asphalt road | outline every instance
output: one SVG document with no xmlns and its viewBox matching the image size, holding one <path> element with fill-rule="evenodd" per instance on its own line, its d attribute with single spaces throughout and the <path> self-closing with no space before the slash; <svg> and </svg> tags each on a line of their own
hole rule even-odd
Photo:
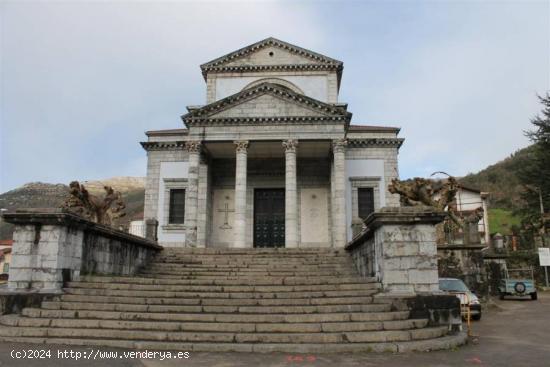
<svg viewBox="0 0 550 367">
<path fill-rule="evenodd" d="M 485 311 L 481 322 L 473 322 L 473 334 L 478 336 L 477 343 L 472 343 L 456 350 L 425 353 L 391 354 L 342 354 L 338 355 L 322 354 L 307 355 L 273 354 L 209 353 L 191 353 L 188 359 L 184 358 L 160 361 L 159 358 L 154 359 L 78 360 L 67 358 L 61 359 L 57 357 L 58 351 L 89 352 L 91 349 L 66 346 L 43 346 L 28 344 L 0 344 L 0 366 L 26 367 L 39 366 L 44 367 L 83 366 L 138 366 L 142 367 L 173 366 L 221 367 L 240 366 L 302 366 L 359 367 L 382 366 L 386 367 L 409 366 L 413 367 L 496 366 L 514 367 L 519 366 L 540 367 L 550 367 L 550 292 L 539 295 L 539 301 L 521 300 L 513 300 L 495 301 L 497 306 Z M 12 350 L 21 351 L 26 349 L 50 349 L 52 357 L 47 359 L 15 359 L 10 356 Z M 116 351 L 120 353 L 125 351 L 112 349 L 102 349 L 102 351 Z"/>
</svg>

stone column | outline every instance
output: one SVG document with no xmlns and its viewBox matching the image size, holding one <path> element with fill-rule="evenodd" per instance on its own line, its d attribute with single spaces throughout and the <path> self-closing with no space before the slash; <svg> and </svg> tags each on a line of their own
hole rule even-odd
<svg viewBox="0 0 550 367">
<path fill-rule="evenodd" d="M 202 143 L 199 141 L 189 141 L 185 143 L 185 148 L 188 153 L 188 178 L 187 187 L 185 195 L 185 247 L 195 247 L 197 244 L 197 224 L 198 202 L 198 190 L 199 168 L 201 148 Z"/>
<path fill-rule="evenodd" d="M 298 247 L 299 240 L 298 229 L 297 198 L 297 184 L 296 161 L 296 151 L 298 144 L 298 140 L 287 140 L 282 143 L 285 150 L 285 159 L 286 163 L 285 168 L 285 247 L 290 248 L 294 248 Z"/>
<path fill-rule="evenodd" d="M 346 218 L 346 199 L 345 195 L 346 191 L 346 184 L 345 180 L 346 176 L 345 169 L 345 151 L 347 143 L 346 139 L 339 139 L 333 141 L 332 147 L 333 151 L 334 166 L 333 185 L 333 190 L 332 190 L 334 197 L 332 201 L 333 205 L 332 212 L 333 222 L 333 247 L 342 248 L 347 244 Z"/>
<path fill-rule="evenodd" d="M 238 248 L 246 248 L 246 213 L 247 205 L 246 201 L 247 191 L 247 157 L 248 141 L 235 141 L 236 151 L 236 172 L 235 179 L 234 230 L 234 243 L 233 247 Z"/>
</svg>

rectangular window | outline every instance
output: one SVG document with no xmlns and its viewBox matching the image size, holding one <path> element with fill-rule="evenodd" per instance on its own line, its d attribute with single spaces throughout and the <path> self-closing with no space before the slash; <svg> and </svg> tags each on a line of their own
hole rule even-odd
<svg viewBox="0 0 550 367">
<path fill-rule="evenodd" d="M 169 204 L 169 224 L 183 224 L 185 217 L 185 189 L 172 189 L 168 192 L 170 193 Z"/>
<path fill-rule="evenodd" d="M 4 263 L 3 268 L 3 273 L 8 273 L 9 271 L 9 263 Z"/>
<path fill-rule="evenodd" d="M 370 214 L 374 212 L 375 208 L 374 207 L 374 188 L 358 188 L 358 214 L 361 219 L 365 220 Z"/>
</svg>

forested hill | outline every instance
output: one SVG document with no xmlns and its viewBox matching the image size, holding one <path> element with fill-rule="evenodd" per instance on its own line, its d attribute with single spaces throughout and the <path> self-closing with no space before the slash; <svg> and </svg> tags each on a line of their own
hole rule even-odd
<svg viewBox="0 0 550 367">
<path fill-rule="evenodd" d="M 529 146 L 514 153 L 509 157 L 474 174 L 470 174 L 459 180 L 466 186 L 471 186 L 490 193 L 490 199 L 489 208 L 495 208 L 513 210 L 517 209 L 521 203 L 520 195 L 522 188 L 520 184 L 519 178 L 521 167 L 525 166 L 533 150 L 533 146 Z"/>
</svg>

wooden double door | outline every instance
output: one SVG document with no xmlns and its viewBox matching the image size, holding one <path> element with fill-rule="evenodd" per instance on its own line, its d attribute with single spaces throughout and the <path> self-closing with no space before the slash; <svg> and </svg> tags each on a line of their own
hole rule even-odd
<svg viewBox="0 0 550 367">
<path fill-rule="evenodd" d="M 284 247 L 285 243 L 285 189 L 254 189 L 254 247 Z"/>
</svg>

